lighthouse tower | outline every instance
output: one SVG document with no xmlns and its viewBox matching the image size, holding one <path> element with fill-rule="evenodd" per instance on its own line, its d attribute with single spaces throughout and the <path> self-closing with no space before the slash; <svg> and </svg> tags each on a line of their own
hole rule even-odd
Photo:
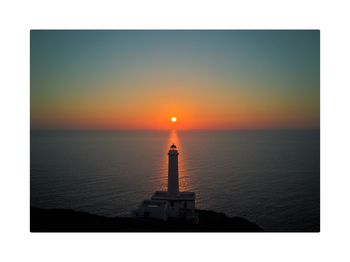
<svg viewBox="0 0 350 262">
<path fill-rule="evenodd" d="M 177 196 L 179 193 L 179 186 L 178 157 L 179 154 L 175 145 L 173 144 L 172 144 L 168 153 L 168 194 L 172 196 Z"/>
<path fill-rule="evenodd" d="M 175 145 L 172 143 L 168 152 L 168 191 L 157 191 L 152 195 L 151 199 L 144 200 L 141 205 L 134 213 L 136 217 L 159 219 L 163 220 L 174 219 L 182 219 L 192 221 L 196 223 L 198 222 L 198 217 L 195 211 L 195 192 L 179 192 L 179 188 L 178 151 Z"/>
</svg>

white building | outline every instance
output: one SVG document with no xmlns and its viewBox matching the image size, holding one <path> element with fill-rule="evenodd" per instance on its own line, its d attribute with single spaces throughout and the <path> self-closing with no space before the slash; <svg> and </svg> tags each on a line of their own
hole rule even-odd
<svg viewBox="0 0 350 262">
<path fill-rule="evenodd" d="M 173 143 L 170 148 L 168 155 L 168 191 L 156 191 L 152 196 L 150 200 L 144 200 L 140 207 L 134 211 L 136 217 L 160 219 L 165 220 L 171 219 L 175 219 L 196 220 L 195 205 L 195 192 L 179 192 L 179 182 L 178 159 L 179 154 L 177 148 Z"/>
</svg>

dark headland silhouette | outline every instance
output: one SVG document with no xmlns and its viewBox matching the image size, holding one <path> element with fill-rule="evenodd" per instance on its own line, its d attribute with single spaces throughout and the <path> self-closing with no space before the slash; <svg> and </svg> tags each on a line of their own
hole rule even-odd
<svg viewBox="0 0 350 262">
<path fill-rule="evenodd" d="M 64 209 L 43 209 L 31 207 L 30 214 L 30 227 L 31 232 L 259 232 L 263 231 L 259 226 L 240 217 L 228 217 L 223 213 L 205 210 L 199 210 L 195 208 L 195 192 L 179 192 L 178 157 L 179 153 L 175 145 L 172 144 L 168 153 L 168 191 L 157 191 L 152 195 L 151 199 L 144 200 L 137 210 L 133 210 L 133 217 L 105 217 L 87 213 Z"/>
<path fill-rule="evenodd" d="M 64 209 L 42 209 L 32 207 L 30 211 L 30 231 L 33 232 L 262 232 L 263 229 L 243 218 L 239 217 L 228 218 L 224 213 L 217 213 L 212 211 L 200 210 L 196 210 L 199 219 L 199 223 L 194 223 L 184 220 L 172 220 L 166 221 L 151 219 L 147 219 L 128 217 L 107 217 L 95 215 L 87 213 Z"/>
</svg>

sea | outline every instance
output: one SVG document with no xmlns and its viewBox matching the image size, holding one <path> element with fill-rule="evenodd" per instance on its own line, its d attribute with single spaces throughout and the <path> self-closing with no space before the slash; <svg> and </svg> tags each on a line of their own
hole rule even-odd
<svg viewBox="0 0 350 262">
<path fill-rule="evenodd" d="M 266 231 L 295 231 L 300 232 L 318 229 L 320 225 L 320 130 L 255 130 L 219 131 L 181 131 L 177 130 L 161 131 L 38 131 L 32 130 L 30 136 L 30 205 L 34 207 L 71 209 L 110 217 L 119 216 L 130 216 L 143 200 L 149 198 L 156 190 L 167 190 L 167 171 L 168 152 L 170 145 L 174 143 L 179 151 L 179 175 L 180 191 L 192 191 L 196 193 L 196 208 L 224 213 L 229 216 L 239 216 L 257 224 Z"/>
</svg>

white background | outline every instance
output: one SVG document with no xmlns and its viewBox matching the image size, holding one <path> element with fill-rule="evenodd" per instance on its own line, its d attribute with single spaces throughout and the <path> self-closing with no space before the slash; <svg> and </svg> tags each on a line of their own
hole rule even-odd
<svg viewBox="0 0 350 262">
<path fill-rule="evenodd" d="M 1 65 L 0 78 L 0 180 L 0 261 L 192 261 L 328 261 L 350 261 L 348 249 L 350 245 L 349 164 L 350 160 L 349 129 L 349 73 L 349 9 L 344 1 L 258 1 L 173 1 L 159 0 L 149 1 L 49 1 L 1 1 L 0 8 L 0 61 Z M 30 98 L 29 79 L 29 29 L 69 29 L 99 29 L 157 28 L 166 29 L 198 28 L 205 29 L 321 29 L 321 233 L 275 233 L 251 234 L 225 233 L 171 234 L 167 233 L 153 234 L 130 233 L 86 234 L 30 234 L 29 229 L 29 105 Z"/>
</svg>

